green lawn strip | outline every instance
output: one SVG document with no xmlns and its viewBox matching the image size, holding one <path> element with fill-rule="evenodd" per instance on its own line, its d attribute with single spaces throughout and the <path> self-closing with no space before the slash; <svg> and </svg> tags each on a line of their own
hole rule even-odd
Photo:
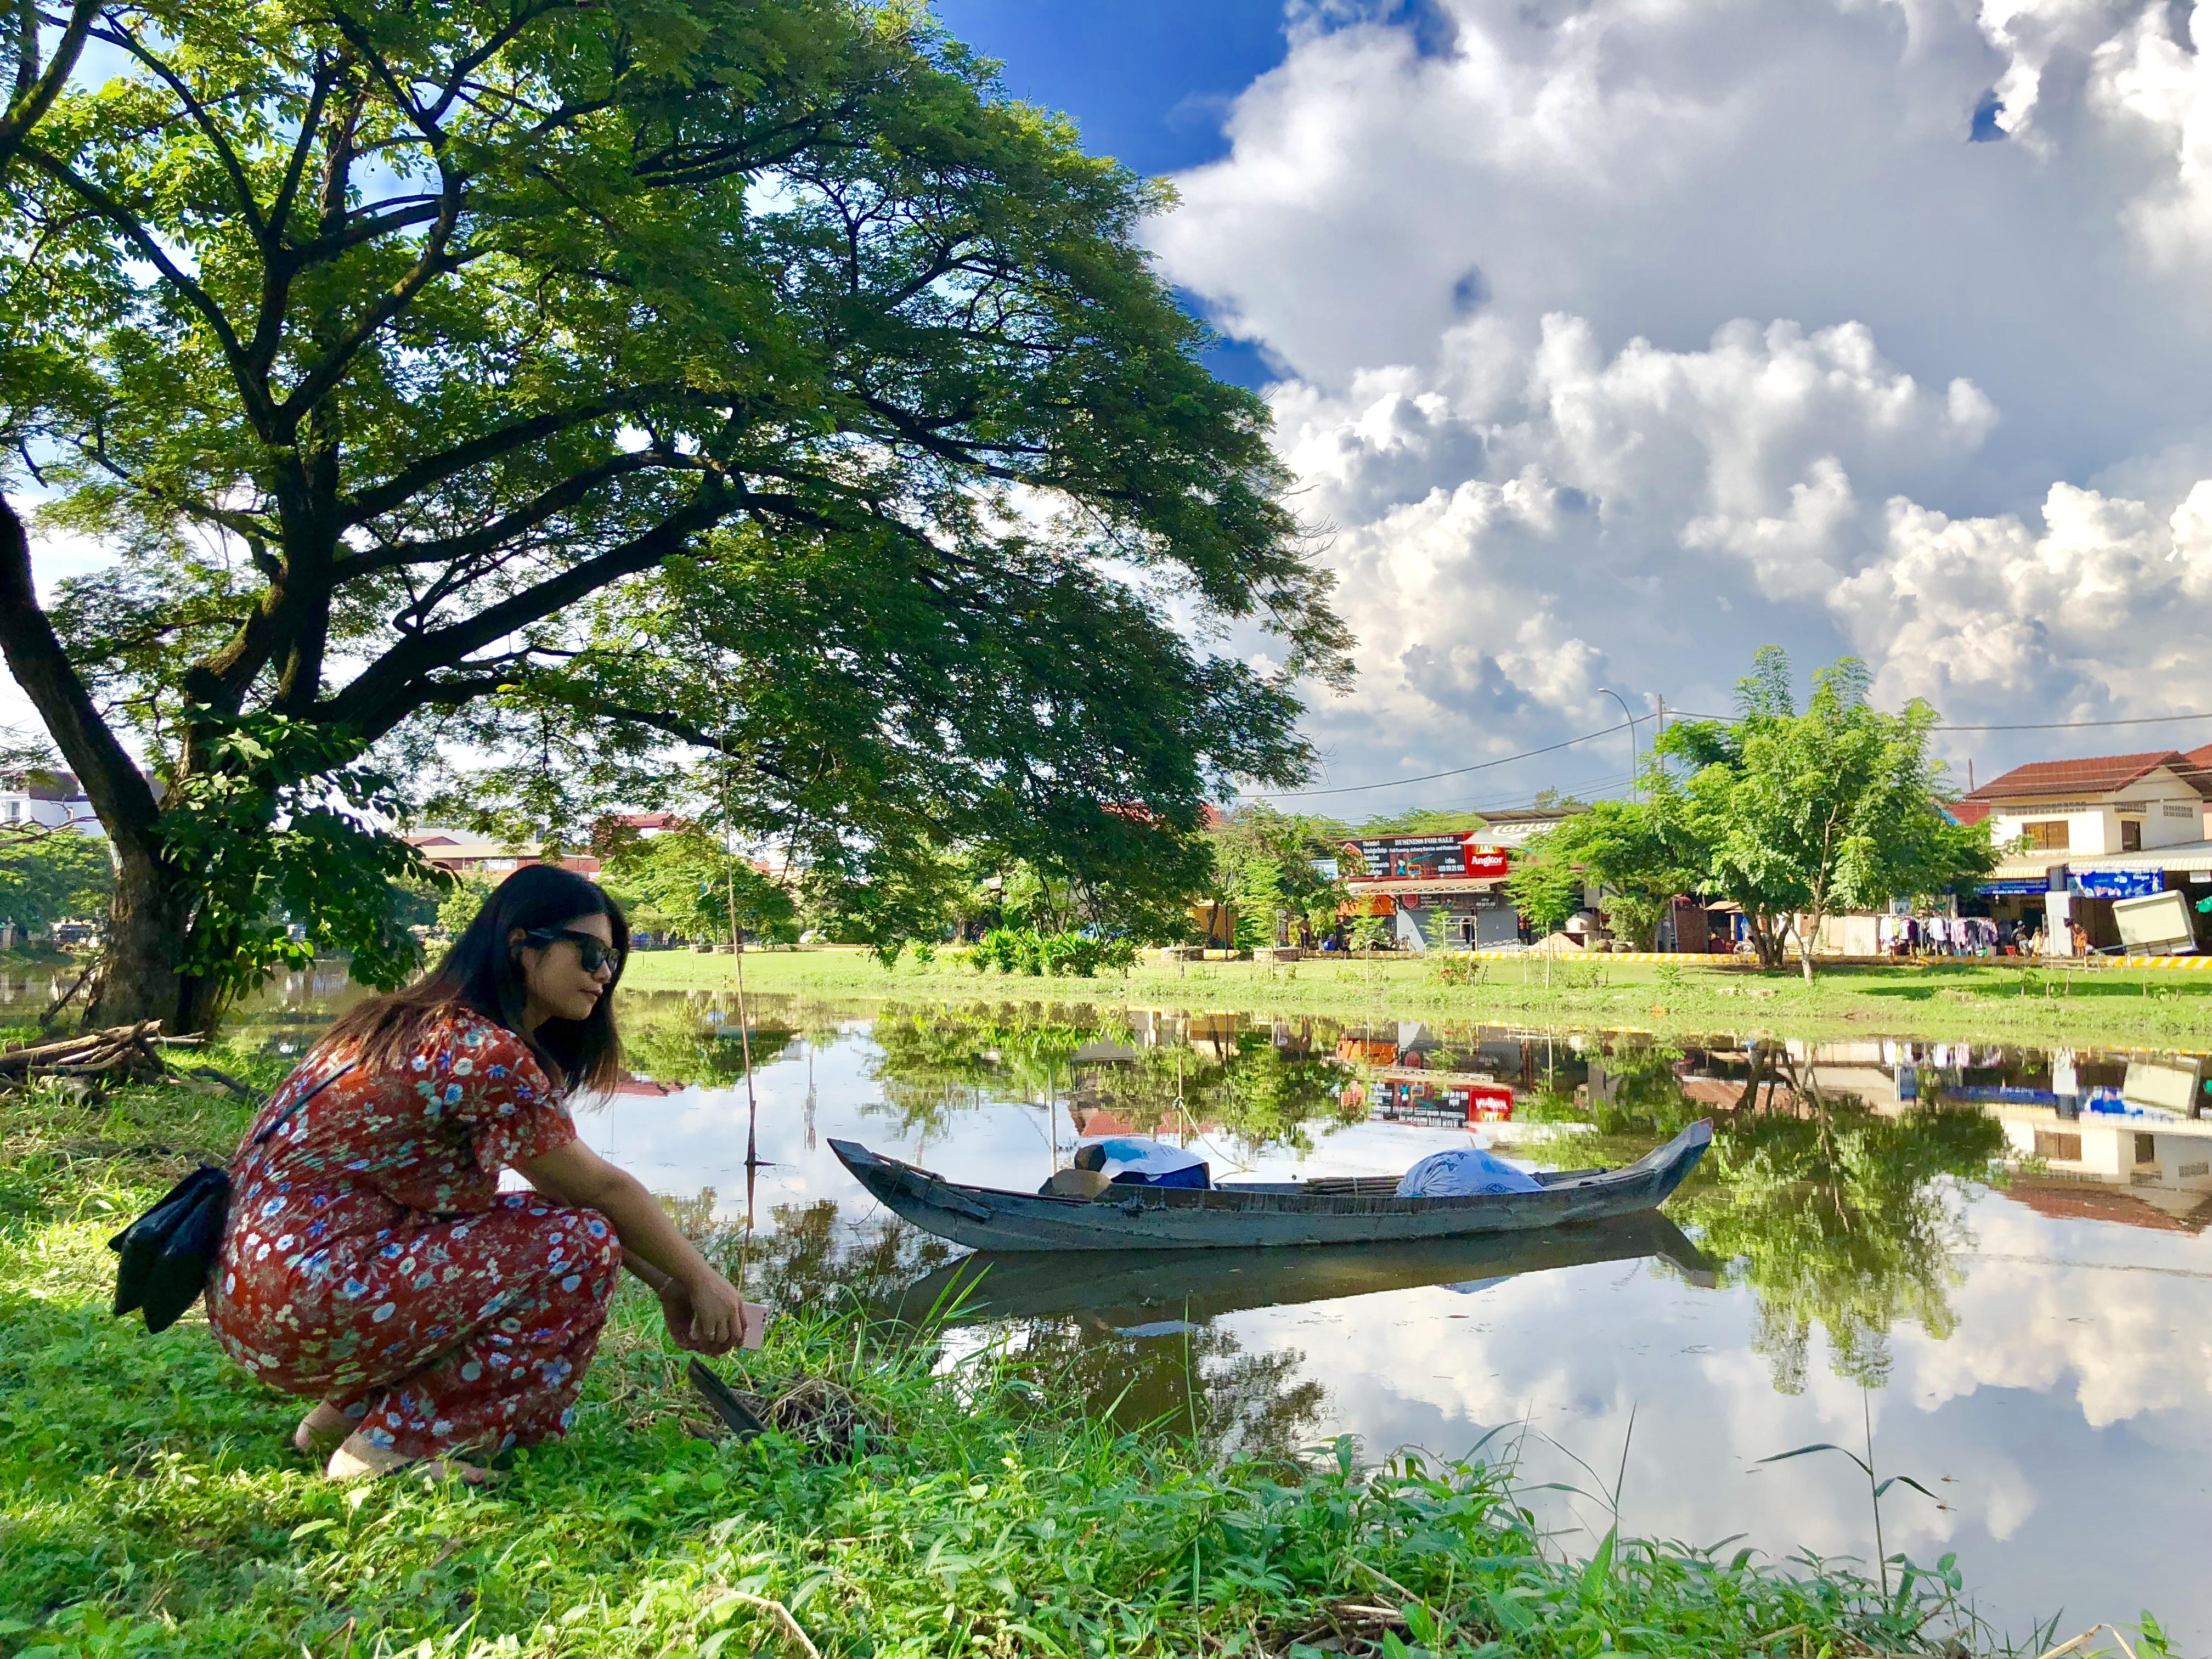
<svg viewBox="0 0 2212 1659">
<path fill-rule="evenodd" d="M 680 1356 L 665 1346 L 647 1297 L 624 1291 L 569 1441 L 518 1455 L 504 1484 L 485 1495 L 403 1478 L 343 1490 L 320 1482 L 287 1444 L 301 1407 L 221 1360 L 197 1314 L 158 1338 L 105 1313 L 112 1278 L 104 1237 L 167 1183 L 185 1160 L 137 1148 L 234 1142 L 240 1109 L 180 1087 L 141 1087 L 89 1106 L 46 1091 L 0 1097 L 0 1656 L 623 1655 L 639 1658 L 799 1651 L 780 1606 L 824 1655 L 1286 1653 L 1345 1632 L 1352 1652 L 1797 1654 L 1930 1650 L 1964 1616 L 1954 1571 L 1915 1576 L 1887 1600 L 1848 1566 L 1623 1541 L 1577 1561 L 1539 1533 L 1502 1463 L 1356 1465 L 1349 1442 L 1303 1466 L 1227 1458 L 1161 1431 L 1123 1432 L 1061 1404 L 1073 1393 L 995 1348 L 952 1362 L 938 1344 L 871 1325 L 854 1310 L 790 1310 L 752 1370 L 758 1377 L 825 1376 L 851 1392 L 883 1430 L 852 1462 L 823 1461 L 781 1437 L 713 1445 L 685 1432 Z M 1395 1608 L 1388 1627 L 1347 1607 Z"/>
<path fill-rule="evenodd" d="M 1061 978 L 1012 975 L 903 957 L 890 970 L 857 951 L 749 951 L 745 967 L 748 988 L 766 994 L 973 1002 L 1046 1001 L 1392 1021 L 1407 1018 L 1561 1029 L 1629 1029 L 1678 1037 L 1722 1032 L 1807 1038 L 1894 1036 L 2185 1048 L 2212 1048 L 2212 975 L 2176 970 L 2057 969 L 1972 962 L 1824 969 L 1808 987 L 1797 975 L 1595 959 L 1555 963 L 1547 988 L 1542 959 L 1474 963 L 1462 959 L 1308 962 L 1276 966 L 1227 961 Z M 626 988 L 729 994 L 732 957 L 677 951 L 639 952 L 625 969 Z"/>
</svg>

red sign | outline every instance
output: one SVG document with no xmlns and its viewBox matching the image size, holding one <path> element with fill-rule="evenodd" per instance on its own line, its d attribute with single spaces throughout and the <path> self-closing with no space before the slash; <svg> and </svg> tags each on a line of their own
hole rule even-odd
<svg viewBox="0 0 2212 1659">
<path fill-rule="evenodd" d="M 1513 1110 L 1513 1097 L 1510 1088 L 1503 1085 L 1472 1085 L 1467 1088 L 1467 1121 L 1468 1124 L 1510 1121 Z"/>
<path fill-rule="evenodd" d="M 1471 836 L 1465 844 L 1463 856 L 1465 872 L 1468 878 L 1486 879 L 1503 878 L 1508 874 L 1510 863 L 1508 854 L 1504 848 L 1479 845 Z"/>
</svg>

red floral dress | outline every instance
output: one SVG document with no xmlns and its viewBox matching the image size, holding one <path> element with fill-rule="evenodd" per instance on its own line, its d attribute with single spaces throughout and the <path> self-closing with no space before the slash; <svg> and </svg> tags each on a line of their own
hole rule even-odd
<svg viewBox="0 0 2212 1659">
<path fill-rule="evenodd" d="M 260 1115 L 233 1166 L 234 1200 L 208 1297 L 210 1321 L 222 1347 L 258 1376 L 283 1390 L 338 1404 L 374 1443 L 419 1457 L 467 1449 L 483 1455 L 564 1433 L 598 1340 L 621 1260 L 620 1244 L 600 1213 L 496 1189 L 499 1170 L 556 1150 L 575 1138 L 574 1125 L 542 1068 L 517 1036 L 477 1014 L 459 1009 L 437 1017 L 404 1065 L 348 1072 L 319 1092 L 258 1147 L 252 1138 L 349 1059 L 319 1054 L 292 1076 Z"/>
</svg>

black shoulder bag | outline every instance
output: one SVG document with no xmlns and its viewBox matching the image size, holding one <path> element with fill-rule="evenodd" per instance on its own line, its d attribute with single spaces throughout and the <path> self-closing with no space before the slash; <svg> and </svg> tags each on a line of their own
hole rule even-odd
<svg viewBox="0 0 2212 1659">
<path fill-rule="evenodd" d="M 107 1243 L 120 1256 L 113 1312 L 118 1317 L 142 1309 L 148 1330 L 157 1333 L 167 1329 L 203 1294 L 222 1244 L 231 1191 L 231 1178 L 224 1167 L 204 1164 Z M 259 1146 L 301 1108 L 359 1063 L 354 1061 L 335 1072 L 301 1096 L 252 1139 L 252 1146 Z"/>
</svg>

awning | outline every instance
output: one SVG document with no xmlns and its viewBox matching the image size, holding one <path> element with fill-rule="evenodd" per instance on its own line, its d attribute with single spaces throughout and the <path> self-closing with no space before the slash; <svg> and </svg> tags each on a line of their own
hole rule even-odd
<svg viewBox="0 0 2212 1659">
<path fill-rule="evenodd" d="M 2084 856 L 2065 860 L 2070 871 L 2077 877 L 2085 872 L 2141 871 L 2212 872 L 2212 841 L 2196 841 L 2134 853 Z"/>
<path fill-rule="evenodd" d="M 2094 896 L 2129 896 L 2160 890 L 2160 878 L 2166 872 L 2179 874 L 2212 874 L 2212 841 L 2195 841 L 2136 853 L 2072 855 L 2056 854 L 2036 864 L 2015 860 L 2001 863 L 1977 888 L 1985 895 L 2038 895 L 2048 890 L 2048 867 L 2063 865 L 2069 872 L 2072 890 Z"/>
</svg>

